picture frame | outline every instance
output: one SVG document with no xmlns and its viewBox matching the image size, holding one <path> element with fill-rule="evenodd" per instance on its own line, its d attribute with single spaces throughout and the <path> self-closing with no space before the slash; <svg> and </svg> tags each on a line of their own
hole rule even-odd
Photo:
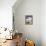
<svg viewBox="0 0 46 46">
<path fill-rule="evenodd" d="M 31 15 L 26 15 L 25 18 L 25 24 L 28 25 L 32 25 L 33 23 L 33 16 Z"/>
</svg>

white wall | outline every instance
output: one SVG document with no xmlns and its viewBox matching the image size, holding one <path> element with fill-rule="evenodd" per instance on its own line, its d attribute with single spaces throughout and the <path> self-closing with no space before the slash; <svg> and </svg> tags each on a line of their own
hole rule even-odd
<svg viewBox="0 0 46 46">
<path fill-rule="evenodd" d="M 41 9 L 41 34 L 42 42 L 42 46 L 46 46 L 46 0 L 42 0 L 41 4 L 42 2 Z"/>
<path fill-rule="evenodd" d="M 20 32 L 23 32 L 24 36 L 26 36 L 27 37 L 27 34 L 28 34 L 28 38 L 34 38 L 35 41 L 36 41 L 38 46 L 39 46 L 39 43 L 42 44 L 42 46 L 46 46 L 46 0 L 41 0 L 41 1 L 40 0 L 32 0 L 32 1 L 30 0 L 30 1 L 27 0 L 27 1 L 24 1 L 24 4 L 22 0 L 22 2 L 21 5 L 18 5 L 19 3 L 17 3 L 17 5 L 14 5 L 13 11 L 14 11 L 15 14 L 15 28 L 17 28 L 18 31 Z M 30 14 L 33 15 L 33 25 L 25 25 L 25 15 L 29 14 L 30 15 Z M 39 41 L 41 39 L 41 41 Z M 18 6 L 16 7 L 16 6 Z M 29 35 L 31 35 L 29 36 Z M 30 36 L 32 36 L 30 37 Z M 15 11 L 14 11 L 15 10 Z M 37 35 L 38 34 L 38 35 Z M 40 35 L 41 35 L 41 36 Z M 41 43 L 40 42 L 41 42 Z"/>
<path fill-rule="evenodd" d="M 17 1 L 15 0 L 0 0 L 0 27 L 6 27 L 10 29 L 12 28 L 12 8 L 13 4 Z"/>
<path fill-rule="evenodd" d="M 25 38 L 28 37 L 26 38 L 31 39 L 35 41 L 36 45 L 37 46 L 42 46 L 40 45 L 41 43 L 41 24 L 40 26 L 41 22 L 40 23 L 41 19 L 41 0 L 23 0 L 21 4 L 17 6 L 17 9 L 15 5 L 14 4 L 14 9 L 12 9 L 16 11 L 14 11 L 15 21 L 15 28 L 19 31 L 17 32 L 22 32 L 23 33 Z M 33 17 L 33 25 L 26 25 L 25 22 L 25 15 L 32 15 Z"/>
</svg>

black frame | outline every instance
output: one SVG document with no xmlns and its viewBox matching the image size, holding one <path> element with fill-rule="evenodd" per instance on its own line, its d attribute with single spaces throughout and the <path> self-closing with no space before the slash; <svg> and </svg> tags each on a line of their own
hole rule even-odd
<svg viewBox="0 0 46 46">
<path fill-rule="evenodd" d="M 25 18 L 25 24 L 30 25 L 34 24 L 33 23 L 33 16 L 31 15 L 26 15 Z"/>
</svg>

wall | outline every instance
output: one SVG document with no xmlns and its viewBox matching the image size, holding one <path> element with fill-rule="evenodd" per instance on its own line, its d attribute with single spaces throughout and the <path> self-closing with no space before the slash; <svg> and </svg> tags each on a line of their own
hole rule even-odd
<svg viewBox="0 0 46 46">
<path fill-rule="evenodd" d="M 26 38 L 31 39 L 35 41 L 36 45 L 37 46 L 41 46 L 41 24 L 40 26 L 41 22 L 41 0 L 23 0 L 17 7 L 17 9 L 15 4 L 13 8 L 14 15 L 15 19 L 14 17 L 15 21 L 15 28 L 19 31 L 17 32 L 22 32 L 25 39 Z M 26 25 L 25 22 L 25 16 L 28 15 L 32 15 L 33 17 L 33 25 Z"/>
<path fill-rule="evenodd" d="M 41 38 L 42 42 L 42 46 L 46 46 L 46 0 L 42 0 L 41 3 L 42 3 L 41 8 L 41 36 L 42 40 Z"/>
<path fill-rule="evenodd" d="M 12 28 L 12 8 L 13 4 L 17 1 L 15 0 L 0 0 L 0 27 L 6 27 L 10 29 Z"/>
</svg>

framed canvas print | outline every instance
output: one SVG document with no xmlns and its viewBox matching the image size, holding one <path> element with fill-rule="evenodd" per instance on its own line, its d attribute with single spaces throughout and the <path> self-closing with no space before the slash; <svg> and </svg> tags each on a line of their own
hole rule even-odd
<svg viewBox="0 0 46 46">
<path fill-rule="evenodd" d="M 30 25 L 34 24 L 33 23 L 33 16 L 31 15 L 26 15 L 25 18 L 25 24 Z"/>
</svg>

